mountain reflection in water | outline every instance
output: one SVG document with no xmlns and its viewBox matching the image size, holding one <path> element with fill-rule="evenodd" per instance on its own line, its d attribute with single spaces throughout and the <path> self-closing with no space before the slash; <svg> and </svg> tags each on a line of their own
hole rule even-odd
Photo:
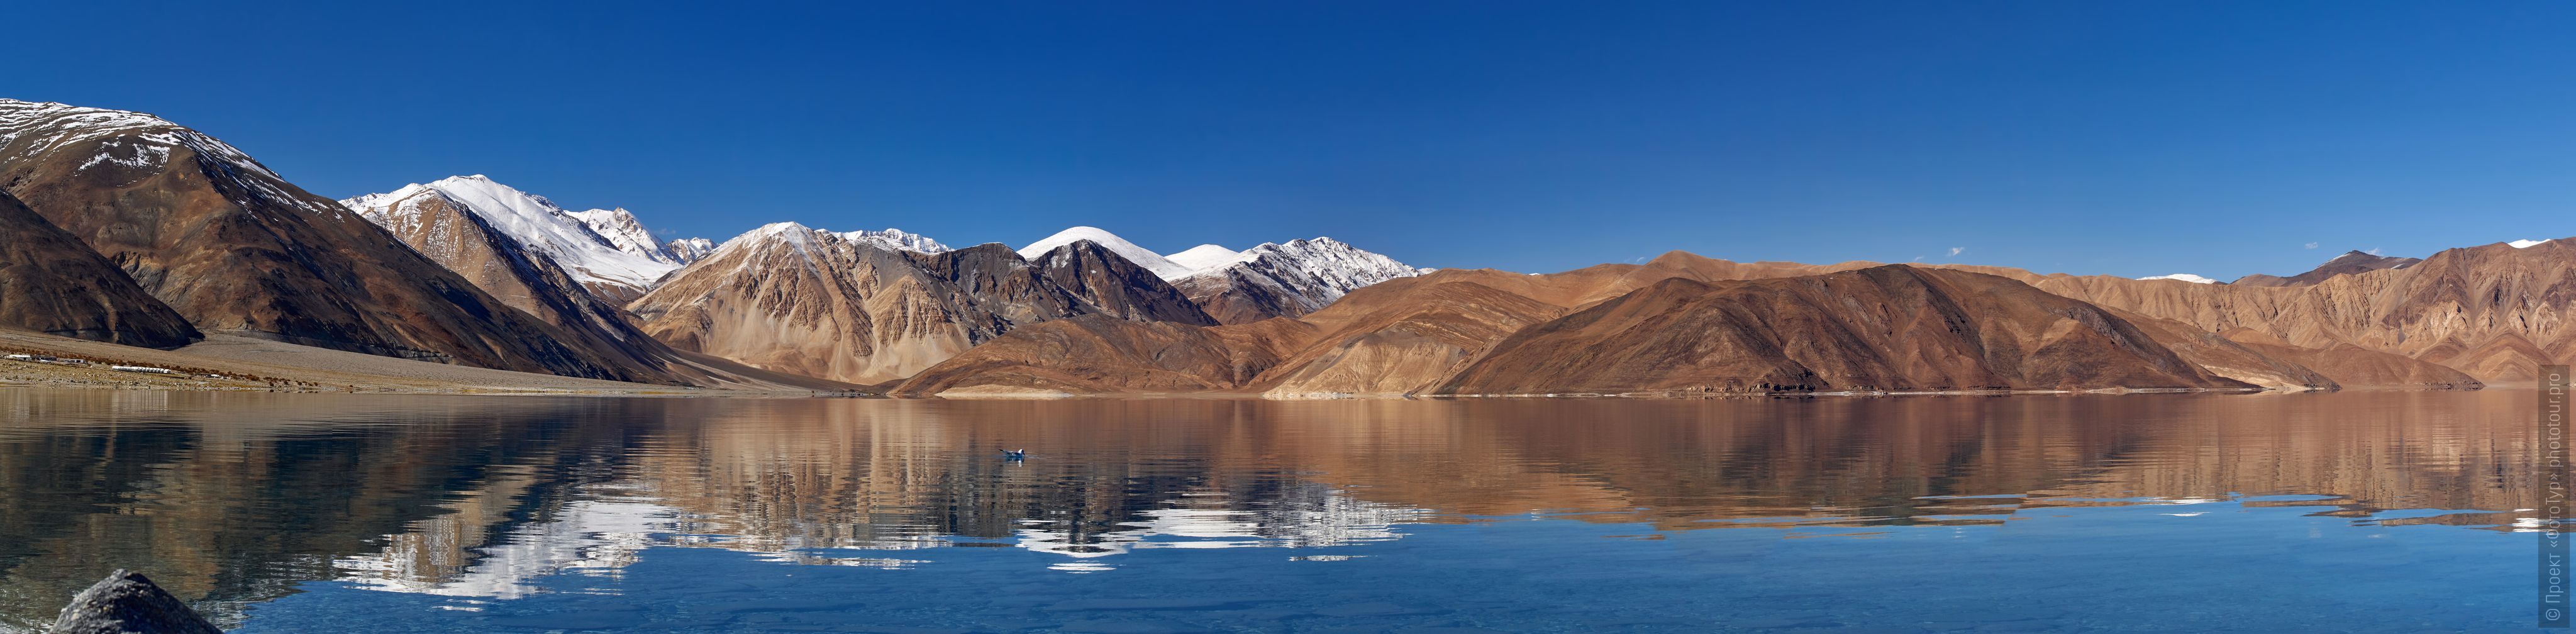
<svg viewBox="0 0 2576 634">
<path fill-rule="evenodd" d="M 539 591 L 534 579 L 570 572 L 616 577 L 652 547 L 723 548 L 790 564 L 915 568 L 903 551 L 942 547 L 1022 548 L 1047 554 L 1045 567 L 1072 573 L 1118 569 L 1140 548 L 1342 548 L 1327 557 L 1367 556 L 1368 546 L 1405 538 L 1406 526 L 1546 519 L 1642 524 L 1657 532 L 1764 527 L 1788 536 L 1863 536 L 1907 526 L 1994 526 L 2068 507 L 2172 505 L 2178 517 L 2205 502 L 2302 507 L 2360 525 L 2437 524 L 2509 532 L 2538 493 L 2531 485 L 2529 392 L 2359 392 L 2332 394 L 1848 398 L 1679 401 L 1577 400 L 1093 400 L 1021 402 L 390 396 L 0 390 L 0 632 L 43 627 L 67 597 L 116 566 L 136 568 L 232 626 L 248 606 L 290 595 L 301 582 L 332 579 L 381 590 L 509 600 Z M 999 459 L 1004 448 L 1031 450 L 1026 462 Z"/>
</svg>

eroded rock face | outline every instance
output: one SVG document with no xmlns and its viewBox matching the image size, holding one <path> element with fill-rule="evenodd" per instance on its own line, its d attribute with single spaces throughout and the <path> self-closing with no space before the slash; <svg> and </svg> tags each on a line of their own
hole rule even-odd
<svg viewBox="0 0 2576 634">
<path fill-rule="evenodd" d="M 145 347 L 167 348 L 185 345 L 203 338 L 186 319 L 133 283 L 115 263 L 95 253 L 74 236 L 27 209 L 4 191 L 0 193 L 0 254 L 0 327 Z"/>
<path fill-rule="evenodd" d="M 46 634 L 220 634 L 221 630 L 141 574 L 119 568 L 106 578 L 77 595 Z"/>
<path fill-rule="evenodd" d="M 582 348 L 542 321 L 505 305 L 336 202 L 300 190 L 227 143 L 146 114 L 0 99 L 0 185 L 32 210 L 121 267 L 133 283 L 203 330 L 231 332 L 345 350 L 504 369 L 619 380 L 661 380 L 659 372 L 623 363 L 619 351 Z"/>
</svg>

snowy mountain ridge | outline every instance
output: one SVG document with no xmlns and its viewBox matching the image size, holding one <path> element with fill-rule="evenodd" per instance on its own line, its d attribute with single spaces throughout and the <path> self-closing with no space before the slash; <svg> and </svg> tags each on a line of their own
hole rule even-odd
<svg viewBox="0 0 2576 634">
<path fill-rule="evenodd" d="M 1169 256 L 1167 260 L 1193 267 L 1194 271 L 1176 282 L 1212 315 L 1227 323 L 1239 323 L 1277 316 L 1299 316 L 1326 306 L 1353 290 L 1397 278 L 1423 274 L 1435 270 L 1410 266 L 1380 254 L 1365 251 L 1326 236 L 1280 243 L 1266 243 L 1238 252 L 1215 245 L 1203 245 Z"/>
<path fill-rule="evenodd" d="M 1102 229 L 1086 226 L 1075 226 L 1016 250 L 1023 258 L 1034 260 L 1059 247 L 1081 241 L 1091 241 L 1168 281 L 1188 276 L 1193 270 Z"/>
<path fill-rule="evenodd" d="M 870 243 L 892 249 L 924 253 L 938 253 L 952 250 L 949 246 L 925 236 L 892 228 L 883 230 L 842 232 L 838 234 L 845 239 L 854 242 Z"/>
<path fill-rule="evenodd" d="M 584 285 L 597 284 L 643 291 L 663 275 L 681 266 L 666 255 L 660 258 L 626 251 L 592 228 L 588 223 L 545 198 L 518 190 L 479 175 L 451 177 L 425 184 L 411 184 L 392 192 L 354 197 L 340 201 L 377 225 L 397 227 L 418 214 L 416 203 L 422 195 L 436 195 L 472 213 L 498 231 L 519 242 L 524 247 L 546 255 Z"/>
</svg>

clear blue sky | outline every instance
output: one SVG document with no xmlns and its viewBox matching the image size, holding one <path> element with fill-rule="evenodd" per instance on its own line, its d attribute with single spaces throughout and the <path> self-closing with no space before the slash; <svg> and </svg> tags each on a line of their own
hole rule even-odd
<svg viewBox="0 0 2576 634">
<path fill-rule="evenodd" d="M 1737 260 L 1955 261 L 2118 275 L 2296 273 L 2347 248 L 2416 256 L 2446 247 L 2576 234 L 2576 3 L 2216 2 L 1557 3 L 992 3 L 847 8 L 429 3 L 356 6 L 105 1 L 14 5 L 0 47 L 0 96 L 147 111 L 224 137 L 310 190 L 338 198 L 456 174 L 483 173 L 572 207 L 627 206 L 663 234 L 722 238 L 777 219 L 836 229 L 902 227 L 955 244 L 1032 241 L 1070 224 L 1100 225 L 1158 251 L 1329 235 L 1421 265 L 1551 271 L 1681 249 Z"/>
</svg>

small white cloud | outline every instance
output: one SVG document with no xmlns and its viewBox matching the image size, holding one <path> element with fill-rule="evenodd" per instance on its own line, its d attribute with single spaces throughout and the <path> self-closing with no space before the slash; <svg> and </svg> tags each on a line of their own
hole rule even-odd
<svg viewBox="0 0 2576 634">
<path fill-rule="evenodd" d="M 1923 256 L 1917 256 L 1910 261 L 1913 262 L 1921 262 L 1926 258 Z"/>
<path fill-rule="evenodd" d="M 1949 255 L 1953 257 L 1960 255 L 1964 251 L 1964 247 L 1953 247 L 1949 249 Z"/>
<path fill-rule="evenodd" d="M 2319 248 L 2320 243 L 2316 242 L 2309 242 L 2304 245 L 2303 249 L 2311 249 L 2311 250 Z"/>
</svg>

